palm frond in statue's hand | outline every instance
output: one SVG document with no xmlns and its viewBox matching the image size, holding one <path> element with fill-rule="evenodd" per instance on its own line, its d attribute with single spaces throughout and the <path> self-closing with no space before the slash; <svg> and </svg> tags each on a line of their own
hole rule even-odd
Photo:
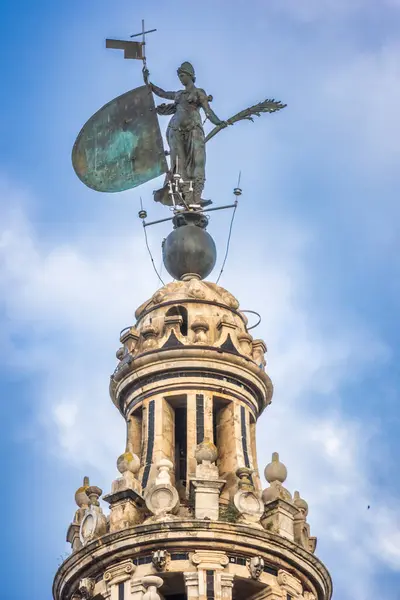
<svg viewBox="0 0 400 600">
<path fill-rule="evenodd" d="M 272 113 L 283 109 L 287 105 L 273 99 L 268 99 L 241 111 L 232 117 L 218 125 L 206 136 L 205 141 L 208 141 L 228 125 L 232 125 L 237 122 L 243 120 L 250 120 L 254 122 L 254 116 L 260 117 L 262 113 Z"/>
</svg>

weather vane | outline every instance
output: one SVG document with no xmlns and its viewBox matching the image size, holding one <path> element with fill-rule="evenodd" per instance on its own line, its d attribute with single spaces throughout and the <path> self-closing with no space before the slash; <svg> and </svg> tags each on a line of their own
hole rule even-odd
<svg viewBox="0 0 400 600">
<path fill-rule="evenodd" d="M 279 111 L 287 105 L 270 98 L 248 108 L 225 120 L 221 120 L 211 108 L 212 97 L 195 85 L 196 79 L 194 68 L 190 62 L 184 61 L 176 71 L 183 89 L 176 91 L 166 91 L 150 81 L 145 52 L 146 36 L 157 29 L 146 30 L 142 20 L 142 31 L 130 38 L 142 36 L 142 41 L 106 39 L 106 48 L 124 50 L 124 58 L 141 60 L 144 84 L 112 100 L 93 115 L 81 130 L 73 147 L 72 160 L 74 168 L 81 181 L 94 190 L 105 192 L 119 192 L 136 187 L 164 174 L 165 178 L 162 188 L 154 191 L 154 200 L 173 208 L 176 217 L 172 218 L 175 228 L 194 223 L 204 231 L 208 221 L 203 212 L 216 209 L 204 209 L 212 202 L 202 198 L 205 180 L 206 145 L 217 133 L 239 121 L 254 120 L 254 116 Z M 166 132 L 169 151 L 165 152 L 157 115 L 171 117 Z M 204 129 L 201 111 L 214 127 L 206 136 Z M 155 105 L 154 95 L 171 102 Z M 169 166 L 166 158 L 169 154 Z"/>
</svg>

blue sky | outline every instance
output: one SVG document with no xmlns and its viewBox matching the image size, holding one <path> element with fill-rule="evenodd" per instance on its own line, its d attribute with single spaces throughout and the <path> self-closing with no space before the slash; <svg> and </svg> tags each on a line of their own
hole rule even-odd
<svg viewBox="0 0 400 600">
<path fill-rule="evenodd" d="M 158 285 L 146 253 L 137 212 L 141 194 L 151 218 L 166 216 L 162 207 L 152 205 L 152 193 L 159 181 L 119 195 L 98 194 L 84 187 L 73 173 L 69 154 L 78 131 L 91 114 L 116 95 L 141 84 L 140 63 L 123 60 L 119 52 L 105 51 L 104 37 L 127 37 L 141 28 L 141 19 L 159 30 L 148 39 L 148 62 L 153 82 L 170 90 L 177 86 L 176 68 L 184 59 L 194 62 L 198 84 L 214 96 L 213 109 L 223 119 L 268 96 L 289 104 L 283 112 L 229 128 L 209 143 L 206 195 L 218 203 L 229 202 L 240 169 L 244 191 L 236 219 L 230 256 L 221 283 L 238 297 L 243 308 L 258 310 L 264 319 L 257 332 L 268 344 L 268 369 L 275 385 L 275 398 L 258 425 L 259 464 L 262 469 L 276 450 L 289 469 L 288 488 L 299 489 L 308 502 L 312 534 L 318 536 L 317 554 L 333 573 L 336 600 L 363 600 L 379 595 L 396 600 L 400 583 L 399 432 L 399 277 L 400 47 L 400 3 L 396 0 L 255 0 L 229 2 L 205 0 L 200 5 L 184 2 L 70 1 L 66 3 L 5 0 L 2 6 L 2 92 L 0 99 L 0 385 L 3 540 L 3 595 L 10 600 L 50 599 L 52 576 L 66 552 L 65 533 L 74 512 L 73 494 L 86 474 L 107 493 L 116 474 L 115 461 L 124 446 L 124 425 L 108 397 L 108 377 L 114 369 L 119 330 L 132 322 L 135 308 L 154 292 Z M 229 224 L 227 213 L 214 214 L 209 230 L 216 239 L 221 260 Z M 156 259 L 168 227 L 161 225 L 148 233 Z"/>
</svg>

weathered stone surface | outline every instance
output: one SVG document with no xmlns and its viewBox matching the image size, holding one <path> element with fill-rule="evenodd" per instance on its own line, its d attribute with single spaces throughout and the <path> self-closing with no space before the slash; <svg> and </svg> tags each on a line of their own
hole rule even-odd
<svg viewBox="0 0 400 600">
<path fill-rule="evenodd" d="M 119 478 L 112 483 L 109 496 L 110 513 L 107 519 L 86 488 L 78 492 L 79 505 L 68 534 L 74 553 L 61 567 L 54 583 L 54 600 L 70 600 L 74 594 L 82 600 L 79 584 L 83 577 L 94 581 L 93 600 L 118 600 L 123 585 L 124 600 L 157 600 L 186 590 L 188 600 L 204 600 L 212 594 L 215 600 L 250 599 L 286 600 L 288 594 L 295 600 L 331 600 L 331 583 L 328 572 L 313 554 L 315 544 L 306 521 L 308 506 L 296 492 L 294 498 L 284 486 L 286 470 L 276 453 L 265 472 L 269 485 L 262 493 L 256 454 L 256 420 L 272 398 L 272 385 L 265 371 L 265 342 L 253 338 L 247 327 L 247 318 L 240 312 L 237 300 L 224 289 L 208 282 L 189 279 L 164 286 L 137 311 L 137 323 L 121 334 L 121 348 L 118 352 L 119 364 L 111 380 L 110 391 L 113 400 L 127 422 L 127 448 L 118 460 Z M 85 536 L 83 548 L 77 532 L 89 511 L 98 515 L 103 529 Z M 154 582 L 156 572 L 164 577 Z"/>
</svg>

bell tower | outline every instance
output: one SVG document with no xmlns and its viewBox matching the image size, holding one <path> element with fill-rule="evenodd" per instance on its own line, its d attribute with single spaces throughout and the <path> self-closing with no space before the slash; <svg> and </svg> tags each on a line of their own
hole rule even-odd
<svg viewBox="0 0 400 600">
<path fill-rule="evenodd" d="M 275 451 L 264 472 L 268 485 L 263 489 L 256 454 L 256 425 L 260 416 L 269 405 L 274 391 L 266 367 L 264 340 L 253 338 L 245 313 L 232 293 L 207 279 L 216 263 L 216 246 L 207 229 L 210 201 L 203 201 L 195 190 L 204 184 L 205 142 L 228 125 L 262 112 L 275 112 L 285 106 L 272 100 L 259 103 L 226 121 L 220 121 L 209 105 L 204 90 L 196 87 L 193 65 L 186 62 L 177 69 L 184 91 L 167 92 L 149 82 L 149 73 L 144 60 L 144 85 L 121 96 L 98 111 L 83 128 L 74 146 L 73 159 L 76 172 L 85 184 L 100 191 L 122 191 L 166 172 L 164 187 L 155 193 L 155 199 L 171 207 L 173 229 L 163 244 L 164 266 L 174 280 L 160 288 L 136 310 L 134 323 L 121 332 L 116 367 L 110 379 L 110 397 L 126 424 L 126 440 L 121 440 L 121 453 L 116 462 L 119 475 L 113 482 L 101 482 L 105 492 L 86 477 L 74 496 L 77 508 L 66 535 L 72 552 L 57 571 L 53 586 L 53 600 L 331 600 L 332 586 L 328 571 L 315 555 L 316 541 L 307 522 L 308 505 L 297 491 L 292 494 L 284 485 L 288 471 Z M 172 155 L 177 159 L 167 172 L 152 92 L 175 102 L 157 107 L 159 114 L 172 114 L 168 137 Z M 108 41 L 109 47 L 125 49 L 127 58 L 143 58 L 143 47 L 138 42 Z M 205 137 L 199 112 L 201 107 L 216 127 Z M 138 215 L 144 220 L 148 214 L 142 209 Z"/>
<path fill-rule="evenodd" d="M 296 491 L 293 496 L 284 486 L 287 473 L 276 452 L 264 470 L 269 486 L 262 490 L 256 455 L 256 422 L 272 399 L 272 383 L 265 370 L 265 342 L 251 336 L 247 327 L 247 319 L 235 297 L 225 289 L 192 273 L 186 279 L 166 284 L 136 310 L 134 325 L 122 331 L 117 355 L 118 363 L 110 382 L 111 399 L 125 420 L 127 433 L 125 450 L 117 460 L 118 477 L 103 497 L 109 508 L 109 515 L 104 514 L 99 502 L 102 490 L 85 480 L 74 496 L 78 507 L 67 534 L 73 552 L 59 569 L 54 584 L 54 600 L 81 600 L 88 597 L 97 600 L 264 600 L 330 600 L 331 581 L 325 566 L 315 557 L 316 538 L 311 536 L 307 519 L 308 505 Z"/>
</svg>

